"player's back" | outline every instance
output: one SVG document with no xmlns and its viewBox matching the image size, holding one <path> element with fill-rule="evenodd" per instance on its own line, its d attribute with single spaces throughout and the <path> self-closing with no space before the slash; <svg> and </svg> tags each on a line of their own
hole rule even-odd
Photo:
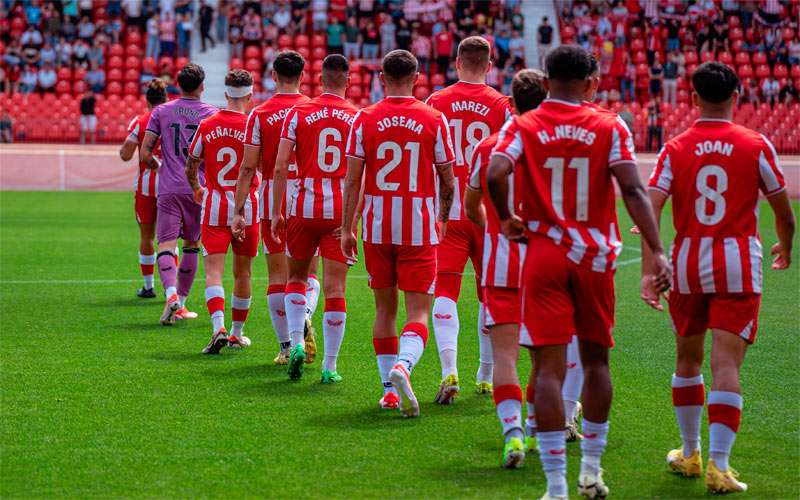
<svg viewBox="0 0 800 500">
<path fill-rule="evenodd" d="M 282 126 L 287 113 L 292 107 L 310 101 L 308 97 L 299 93 L 278 93 L 252 110 L 248 119 L 246 143 L 251 145 L 260 146 L 262 162 L 261 171 L 263 179 L 272 179 Z"/>
<path fill-rule="evenodd" d="M 497 151 L 520 152 L 509 156 L 520 157 L 523 150 L 526 160 L 516 179 L 525 195 L 522 199 L 522 213 L 532 231 L 546 235 L 563 248 L 572 262 L 588 266 L 599 272 L 613 267 L 614 260 L 621 247 L 616 217 L 615 196 L 610 167 L 617 163 L 635 161 L 632 138 L 623 121 L 609 113 L 600 113 L 585 105 L 547 98 L 538 108 L 519 117 L 501 132 Z"/>
<path fill-rule="evenodd" d="M 387 243 L 410 245 L 425 245 L 438 243 L 435 227 L 436 209 L 436 175 L 435 164 L 445 164 L 452 161 L 451 143 L 446 120 L 442 114 L 412 97 L 388 97 L 383 100 L 360 111 L 356 116 L 348 141 L 347 154 L 365 160 L 365 188 L 364 213 L 370 217 L 363 223 L 367 230 L 364 239 L 376 244 Z"/>
<path fill-rule="evenodd" d="M 297 176 L 299 181 L 297 200 L 291 207 L 291 216 L 299 215 L 305 218 L 337 220 L 341 219 L 344 183 L 347 167 L 345 156 L 346 139 L 358 109 L 347 100 L 337 95 L 326 93 L 303 104 L 299 104 L 291 109 L 284 122 L 281 138 L 294 142 L 297 165 Z"/>
<path fill-rule="evenodd" d="M 453 205 L 450 216 L 450 220 L 465 220 L 462 202 L 474 149 L 480 141 L 499 130 L 512 113 L 508 98 L 488 85 L 460 81 L 434 93 L 427 99 L 426 104 L 443 113 L 447 119 L 451 132 L 455 156 L 454 173 L 457 181 Z"/>
<path fill-rule="evenodd" d="M 147 129 L 160 137 L 161 143 L 162 164 L 159 170 L 159 194 L 191 194 L 192 190 L 187 181 L 184 170 L 188 153 L 188 149 L 201 120 L 218 111 L 216 107 L 205 103 L 200 100 L 181 97 L 158 106 L 152 111 Z M 203 182 L 202 171 L 199 181 Z"/>
<path fill-rule="evenodd" d="M 758 235 L 759 190 L 769 195 L 784 189 L 784 182 L 774 147 L 763 135 L 725 120 L 700 119 L 684 132 L 666 143 L 659 155 L 658 162 L 650 181 L 650 186 L 673 197 L 673 222 L 677 232 L 673 252 L 678 292 L 682 293 L 741 292 L 760 292 L 762 250 Z"/>
</svg>

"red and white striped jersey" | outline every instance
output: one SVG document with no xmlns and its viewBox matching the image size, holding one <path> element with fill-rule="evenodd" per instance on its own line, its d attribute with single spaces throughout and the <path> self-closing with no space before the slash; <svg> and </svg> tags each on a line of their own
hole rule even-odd
<svg viewBox="0 0 800 500">
<path fill-rule="evenodd" d="M 412 97 L 388 97 L 383 100 L 358 112 L 348 137 L 346 155 L 365 160 L 365 190 L 362 223 L 362 239 L 368 243 L 416 246 L 436 245 L 439 241 L 436 228 L 437 176 L 435 165 L 444 165 L 455 161 L 447 121 L 443 114 Z"/>
<path fill-rule="evenodd" d="M 295 150 L 297 165 L 298 190 L 296 202 L 292 204 L 290 215 L 305 218 L 341 221 L 343 210 L 342 205 L 344 180 L 347 170 L 345 155 L 346 138 L 358 109 L 347 100 L 334 94 L 325 93 L 309 102 L 292 107 L 284 122 L 281 138 L 295 143 Z"/>
<path fill-rule="evenodd" d="M 244 155 L 244 144 L 247 115 L 237 112 L 223 109 L 201 121 L 188 151 L 192 157 L 202 159 L 205 164 L 206 192 L 204 197 L 201 220 L 203 225 L 216 226 L 231 226 L 235 213 L 235 200 L 236 184 Z M 258 222 L 258 196 L 257 191 L 259 183 L 256 177 L 244 206 L 245 224 L 250 225 Z"/>
<path fill-rule="evenodd" d="M 264 219 L 269 219 L 272 212 L 272 199 L 273 175 L 281 131 L 285 117 L 293 106 L 304 103 L 310 100 L 307 96 L 299 93 L 278 93 L 252 110 L 247 120 L 246 138 L 245 143 L 249 145 L 261 147 L 261 173 L 262 183 L 259 192 L 259 197 L 262 201 L 259 207 L 259 218 Z M 286 199 L 290 203 L 295 193 L 295 183 L 291 181 L 287 184 Z M 296 167 L 293 155 L 289 169 L 289 179 L 295 178 Z"/>
<path fill-rule="evenodd" d="M 665 144 L 649 182 L 650 189 L 658 190 L 673 198 L 673 219 L 676 235 L 671 251 L 675 275 L 675 286 L 678 293 L 762 293 L 762 248 L 758 232 L 759 190 L 768 196 L 778 193 L 786 187 L 775 148 L 764 135 L 724 120 L 699 119 L 684 132 Z"/>
<path fill-rule="evenodd" d="M 153 197 L 157 196 L 157 186 L 158 176 L 157 171 L 151 169 L 146 165 L 139 161 L 139 170 L 135 187 L 137 195 L 148 197 Z M 133 118 L 128 127 L 128 139 L 137 143 L 139 149 L 141 148 L 150 116 L 150 110 L 145 113 Z M 157 139 L 154 151 L 155 156 L 160 156 L 160 139 Z"/>
<path fill-rule="evenodd" d="M 426 103 L 444 114 L 451 129 L 455 157 L 454 172 L 456 179 L 456 185 L 453 203 L 450 214 L 450 220 L 466 220 L 463 204 L 464 194 L 468 178 L 473 151 L 479 142 L 500 129 L 507 119 L 513 115 L 508 98 L 486 84 L 477 84 L 460 81 L 434 93 L 427 99 Z"/>
<path fill-rule="evenodd" d="M 472 157 L 472 169 L 468 183 L 471 189 L 482 191 L 483 195 L 483 203 L 486 213 L 486 223 L 484 233 L 482 268 L 482 286 L 486 286 L 510 288 L 520 288 L 526 249 L 525 244 L 509 240 L 502 234 L 499 217 L 490 199 L 486 181 L 489 162 L 491 153 L 497 143 L 499 133 L 494 133 L 482 141 L 475 147 Z M 519 212 L 515 200 L 519 197 L 515 191 L 516 185 L 513 172 L 509 177 L 509 192 L 508 207 L 511 214 Z"/>
<path fill-rule="evenodd" d="M 619 117 L 609 113 L 600 113 L 585 104 L 546 99 L 538 108 L 515 118 L 504 125 L 493 153 L 503 155 L 516 164 L 515 180 L 519 185 L 517 190 L 521 206 L 520 215 L 526 222 L 530 231 L 547 236 L 560 246 L 572 262 L 599 272 L 604 272 L 615 268 L 616 258 L 622 248 L 617 221 L 611 167 L 619 163 L 635 161 L 633 139 L 626 125 Z"/>
</svg>

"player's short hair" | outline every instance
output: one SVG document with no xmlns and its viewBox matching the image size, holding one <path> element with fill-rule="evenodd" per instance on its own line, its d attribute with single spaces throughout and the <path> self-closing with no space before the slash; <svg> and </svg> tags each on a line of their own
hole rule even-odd
<svg viewBox="0 0 800 500">
<path fill-rule="evenodd" d="M 253 85 L 253 78 L 250 72 L 243 69 L 231 69 L 227 74 L 224 82 L 226 86 L 235 87 L 247 87 Z"/>
<path fill-rule="evenodd" d="M 592 74 L 592 63 L 591 56 L 588 51 L 577 45 L 563 45 L 554 49 L 548 53 L 545 59 L 545 65 L 548 79 L 561 82 L 567 82 L 584 80 Z"/>
<path fill-rule="evenodd" d="M 284 83 L 294 83 L 298 81 L 304 69 L 305 61 L 303 57 L 297 52 L 290 50 L 285 50 L 278 53 L 273 63 L 273 68 L 280 80 Z"/>
<path fill-rule="evenodd" d="M 516 73 L 513 78 L 511 85 L 515 106 L 520 114 L 536 108 L 546 98 L 547 94 L 544 84 L 544 73 L 536 69 L 523 69 Z"/>
<path fill-rule="evenodd" d="M 411 80 L 418 71 L 418 62 L 415 56 L 408 51 L 399 49 L 390 52 L 383 58 L 382 65 L 382 71 L 385 79 L 394 83 L 402 83 Z"/>
<path fill-rule="evenodd" d="M 186 93 L 190 93 L 198 89 L 205 79 L 205 74 L 202 67 L 193 63 L 189 63 L 180 70 L 177 76 L 177 81 L 180 88 Z"/>
<path fill-rule="evenodd" d="M 162 80 L 158 78 L 154 78 L 148 83 L 145 95 L 148 103 L 152 106 L 156 106 L 167 101 L 166 83 Z"/>
<path fill-rule="evenodd" d="M 739 84 L 739 80 L 735 72 L 728 66 L 722 63 L 715 61 L 708 61 L 697 67 L 692 75 L 692 84 L 695 91 L 704 101 L 718 104 L 729 100 Z"/>
<path fill-rule="evenodd" d="M 457 52 L 457 56 L 467 70 L 476 71 L 483 71 L 487 70 L 490 61 L 491 47 L 488 41 L 482 37 L 478 36 L 470 36 L 461 41 L 458 46 Z"/>
<path fill-rule="evenodd" d="M 322 81 L 323 85 L 336 88 L 340 88 L 346 85 L 349 72 L 349 64 L 347 58 L 339 54 L 330 54 L 323 59 L 322 70 Z"/>
<path fill-rule="evenodd" d="M 591 54 L 590 55 L 590 71 L 589 76 L 595 75 L 599 76 L 600 75 L 599 70 L 599 65 L 597 60 L 595 56 Z"/>
</svg>

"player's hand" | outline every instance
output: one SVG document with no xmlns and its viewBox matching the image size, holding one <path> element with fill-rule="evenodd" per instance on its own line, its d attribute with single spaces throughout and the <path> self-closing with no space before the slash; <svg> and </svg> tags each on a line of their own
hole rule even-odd
<svg viewBox="0 0 800 500">
<path fill-rule="evenodd" d="M 201 205 L 203 202 L 204 197 L 205 193 L 205 188 L 201 187 L 199 187 L 193 191 L 193 196 L 195 203 Z"/>
<path fill-rule="evenodd" d="M 232 222 L 231 229 L 233 235 L 239 242 L 244 241 L 246 225 L 244 216 L 240 214 L 235 214 Z"/>
<path fill-rule="evenodd" d="M 661 294 L 667 292 L 672 286 L 673 272 L 672 267 L 663 252 L 653 255 L 653 264 L 652 283 L 654 290 L 657 294 Z"/>
<path fill-rule="evenodd" d="M 285 234 L 286 228 L 286 221 L 282 213 L 273 216 L 271 222 L 271 235 L 273 240 L 277 243 L 282 243 L 281 236 Z"/>
<path fill-rule="evenodd" d="M 774 270 L 784 270 L 789 268 L 791 264 L 791 252 L 786 250 L 781 244 L 780 242 L 774 244 L 771 248 L 770 254 L 774 256 L 773 262 L 771 268 Z"/>
<path fill-rule="evenodd" d="M 635 225 L 630 228 L 630 233 L 636 235 L 640 235 L 641 233 L 640 228 L 639 230 L 638 226 Z"/>
<path fill-rule="evenodd" d="M 447 228 L 447 221 L 445 221 L 440 219 L 438 220 L 437 221 L 437 227 L 439 240 L 443 240 L 446 234 Z"/>
<path fill-rule="evenodd" d="M 356 261 L 356 245 L 357 247 L 356 237 L 354 232 L 341 229 L 340 232 L 340 243 L 342 252 L 345 257 L 351 260 Z"/>
<path fill-rule="evenodd" d="M 501 221 L 501 230 L 505 237 L 510 240 L 523 242 L 526 241 L 525 234 L 526 227 L 522 220 L 517 215 L 513 215 L 508 219 Z"/>
<path fill-rule="evenodd" d="M 642 276 L 640 286 L 640 297 L 645 303 L 654 309 L 663 312 L 664 308 L 660 301 L 661 294 L 656 291 L 655 282 L 655 277 L 651 274 L 646 274 Z"/>
</svg>

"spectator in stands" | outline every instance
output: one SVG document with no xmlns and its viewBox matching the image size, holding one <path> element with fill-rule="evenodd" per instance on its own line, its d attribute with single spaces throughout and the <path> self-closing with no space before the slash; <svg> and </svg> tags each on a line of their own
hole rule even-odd
<svg viewBox="0 0 800 500">
<path fill-rule="evenodd" d="M 509 44 L 509 54 L 511 63 L 514 67 L 525 66 L 525 42 L 520 32 L 515 30 L 512 34 Z"/>
<path fill-rule="evenodd" d="M 13 143 L 14 136 L 13 131 L 13 120 L 8 111 L 4 109 L 0 118 L 0 143 Z"/>
<path fill-rule="evenodd" d="M 314 32 L 319 32 L 324 30 L 327 28 L 328 20 L 328 0 L 311 0 L 312 20 L 312 24 Z"/>
<path fill-rule="evenodd" d="M 650 78 L 649 85 L 649 92 L 652 97 L 661 96 L 664 69 L 661 64 L 659 55 L 655 53 L 653 62 L 650 67 L 649 74 Z"/>
<path fill-rule="evenodd" d="M 78 0 L 78 5 L 79 13 L 80 17 L 91 17 L 92 14 L 93 0 Z"/>
<path fill-rule="evenodd" d="M 100 66 L 104 65 L 104 59 L 103 48 L 98 41 L 95 41 L 88 53 L 88 60 L 90 66 Z"/>
<path fill-rule="evenodd" d="M 105 73 L 101 67 L 93 63 L 90 70 L 86 73 L 85 77 L 85 81 L 90 89 L 95 93 L 102 93 L 105 88 Z"/>
<path fill-rule="evenodd" d="M 680 41 L 679 36 L 680 28 L 680 24 L 678 20 L 674 18 L 666 20 L 667 42 L 667 51 L 672 52 L 680 50 Z"/>
<path fill-rule="evenodd" d="M 761 102 L 758 84 L 754 78 L 749 78 L 747 82 L 743 87 L 743 97 L 745 102 L 758 106 Z"/>
<path fill-rule="evenodd" d="M 281 4 L 278 10 L 273 17 L 273 21 L 278 28 L 284 33 L 292 20 L 291 14 L 286 5 Z"/>
<path fill-rule="evenodd" d="M 779 101 L 783 103 L 788 105 L 794 102 L 800 102 L 800 90 L 796 87 L 794 82 L 792 79 L 788 79 L 784 86 L 780 89 L 779 96 Z"/>
<path fill-rule="evenodd" d="M 396 36 L 397 48 L 404 50 L 410 50 L 411 42 L 412 31 L 410 26 L 406 19 L 400 18 L 398 21 Z"/>
<path fill-rule="evenodd" d="M 43 64 L 43 68 L 38 73 L 38 90 L 43 94 L 47 92 L 55 92 L 55 87 L 57 80 L 57 76 L 52 64 Z"/>
<path fill-rule="evenodd" d="M 38 79 L 36 69 L 30 65 L 26 64 L 23 69 L 20 80 L 19 91 L 24 94 L 30 93 L 34 91 L 38 83 Z"/>
<path fill-rule="evenodd" d="M 203 0 L 199 12 L 202 52 L 205 52 L 207 47 L 206 42 L 209 41 L 213 50 L 216 44 L 210 32 L 213 21 L 214 11 L 213 7 L 208 4 L 207 0 Z"/>
<path fill-rule="evenodd" d="M 89 47 L 84 40 L 76 40 L 73 50 L 73 58 L 76 65 L 80 67 L 87 68 L 89 65 Z"/>
<path fill-rule="evenodd" d="M 437 67 L 437 72 L 443 75 L 445 74 L 449 66 L 453 51 L 455 30 L 443 29 L 433 36 L 433 53 L 435 54 Z"/>
<path fill-rule="evenodd" d="M 78 26 L 78 38 L 79 38 L 88 44 L 92 43 L 95 32 L 95 25 L 93 24 L 88 16 L 84 16 Z"/>
<path fill-rule="evenodd" d="M 13 39 L 6 47 L 3 57 L 3 60 L 6 65 L 15 66 L 20 66 L 22 63 L 22 50 L 21 45 L 19 40 Z"/>
<path fill-rule="evenodd" d="M 216 37 L 221 43 L 228 38 L 228 23 L 230 8 L 228 0 L 218 0 L 216 24 Z"/>
<path fill-rule="evenodd" d="M 21 56 L 24 63 L 34 65 L 38 65 L 39 61 L 39 52 L 43 42 L 43 38 L 40 32 L 33 26 L 29 25 L 25 32 L 21 36 L 20 40 L 21 44 Z"/>
<path fill-rule="evenodd" d="M 652 151 L 657 151 L 661 149 L 663 138 L 663 122 L 658 101 L 656 100 L 650 102 L 648 109 L 648 125 L 647 148 Z M 654 142 L 656 143 L 656 148 L 652 147 Z"/>
<path fill-rule="evenodd" d="M 243 58 L 243 42 L 241 34 L 242 30 L 239 21 L 235 18 L 231 18 L 228 31 L 229 37 L 229 45 L 231 53 L 231 57 L 239 58 Z"/>
<path fill-rule="evenodd" d="M 10 65 L 5 68 L 4 83 L 4 90 L 8 95 L 12 95 L 19 91 L 19 86 L 21 78 L 21 69 L 20 65 Z"/>
<path fill-rule="evenodd" d="M 272 64 L 270 64 L 265 66 L 265 69 L 262 78 L 262 86 L 264 94 L 263 99 L 267 99 L 271 97 L 275 93 L 277 85 L 275 81 L 272 76 Z"/>
<path fill-rule="evenodd" d="M 372 20 L 368 20 L 362 30 L 362 38 L 363 42 L 362 49 L 362 57 L 365 59 L 377 59 L 379 56 L 379 52 L 380 36 L 379 31 Z"/>
<path fill-rule="evenodd" d="M 192 0 L 161 0 L 163 5 L 174 2 L 174 9 L 176 16 L 180 15 L 181 16 L 186 14 L 191 13 L 192 4 Z M 162 10 L 165 10 L 163 6 L 162 5 Z"/>
<path fill-rule="evenodd" d="M 140 31 L 145 27 L 145 18 L 143 15 L 143 2 L 139 0 L 122 0 L 121 5 L 122 9 L 125 14 L 125 19 L 128 26 L 137 27 Z"/>
<path fill-rule="evenodd" d="M 251 7 L 246 10 L 246 13 L 242 20 L 242 36 L 245 46 L 256 45 L 260 45 L 263 34 L 263 28 L 261 18 L 256 12 L 254 8 Z"/>
<path fill-rule="evenodd" d="M 676 52 L 671 52 L 667 57 L 667 61 L 663 67 L 663 94 L 662 98 L 663 102 L 667 102 L 674 106 L 677 104 L 677 86 L 679 74 L 679 65 L 678 65 Z"/>
<path fill-rule="evenodd" d="M 80 130 L 80 144 L 86 144 L 86 134 L 88 133 L 92 144 L 96 143 L 96 138 L 97 118 L 95 113 L 96 99 L 94 93 L 90 87 L 81 99 L 79 104 L 80 114 L 79 124 Z"/>
<path fill-rule="evenodd" d="M 43 28 L 45 39 L 49 41 L 51 45 L 55 45 L 61 31 L 61 22 L 60 13 L 56 11 L 55 6 L 51 3 L 44 4 L 43 13 Z"/>
<path fill-rule="evenodd" d="M 347 20 L 345 28 L 344 55 L 349 59 L 358 59 L 360 56 L 361 32 L 358 26 L 357 18 L 354 16 L 350 16 Z"/>
<path fill-rule="evenodd" d="M 800 65 L 800 39 L 796 32 L 795 38 L 789 42 L 788 47 L 788 65 L 793 66 Z"/>
<path fill-rule="evenodd" d="M 631 112 L 629 104 L 625 103 L 619 113 L 620 118 L 625 122 L 629 130 L 634 131 L 635 129 L 635 115 Z"/>
<path fill-rule="evenodd" d="M 160 33 L 159 26 L 159 15 L 155 12 L 146 20 L 146 57 L 154 59 L 157 59 L 159 55 L 159 37 Z"/>
<path fill-rule="evenodd" d="M 509 46 L 510 40 L 510 30 L 506 28 L 503 28 L 498 31 L 495 31 L 494 44 L 492 44 L 494 50 L 493 51 L 494 64 L 503 67 L 510 56 Z"/>
<path fill-rule="evenodd" d="M 58 53 L 49 41 L 46 41 L 39 54 L 41 63 L 43 65 L 49 64 L 53 66 L 57 64 L 58 57 Z"/>
<path fill-rule="evenodd" d="M 345 33 L 345 28 L 340 24 L 338 19 L 332 16 L 326 30 L 327 50 L 329 54 L 342 54 L 344 45 Z"/>
<path fill-rule="evenodd" d="M 62 36 L 57 43 L 55 48 L 57 53 L 57 66 L 71 66 L 73 53 L 73 48 L 71 43 L 67 41 L 65 37 Z"/>
<path fill-rule="evenodd" d="M 160 56 L 174 57 L 175 53 L 176 23 L 174 16 L 170 11 L 166 11 L 160 16 L 159 25 L 159 30 Z"/>
<path fill-rule="evenodd" d="M 412 38 L 411 51 L 417 59 L 421 68 L 426 74 L 429 70 L 429 63 L 431 51 L 431 43 L 428 37 L 420 33 L 415 28 L 412 32 Z"/>
<path fill-rule="evenodd" d="M 770 107 L 774 107 L 775 103 L 777 102 L 780 88 L 778 80 L 771 76 L 763 80 L 761 88 L 765 103 L 769 103 Z"/>
<path fill-rule="evenodd" d="M 381 41 L 381 55 L 384 56 L 396 48 L 396 26 L 389 15 L 385 13 L 381 15 L 382 22 L 379 29 Z"/>
<path fill-rule="evenodd" d="M 191 18 L 191 14 L 187 13 L 183 14 L 179 14 L 177 20 L 176 27 L 178 46 L 178 57 L 183 57 L 190 58 L 190 54 L 193 25 Z"/>
</svg>

